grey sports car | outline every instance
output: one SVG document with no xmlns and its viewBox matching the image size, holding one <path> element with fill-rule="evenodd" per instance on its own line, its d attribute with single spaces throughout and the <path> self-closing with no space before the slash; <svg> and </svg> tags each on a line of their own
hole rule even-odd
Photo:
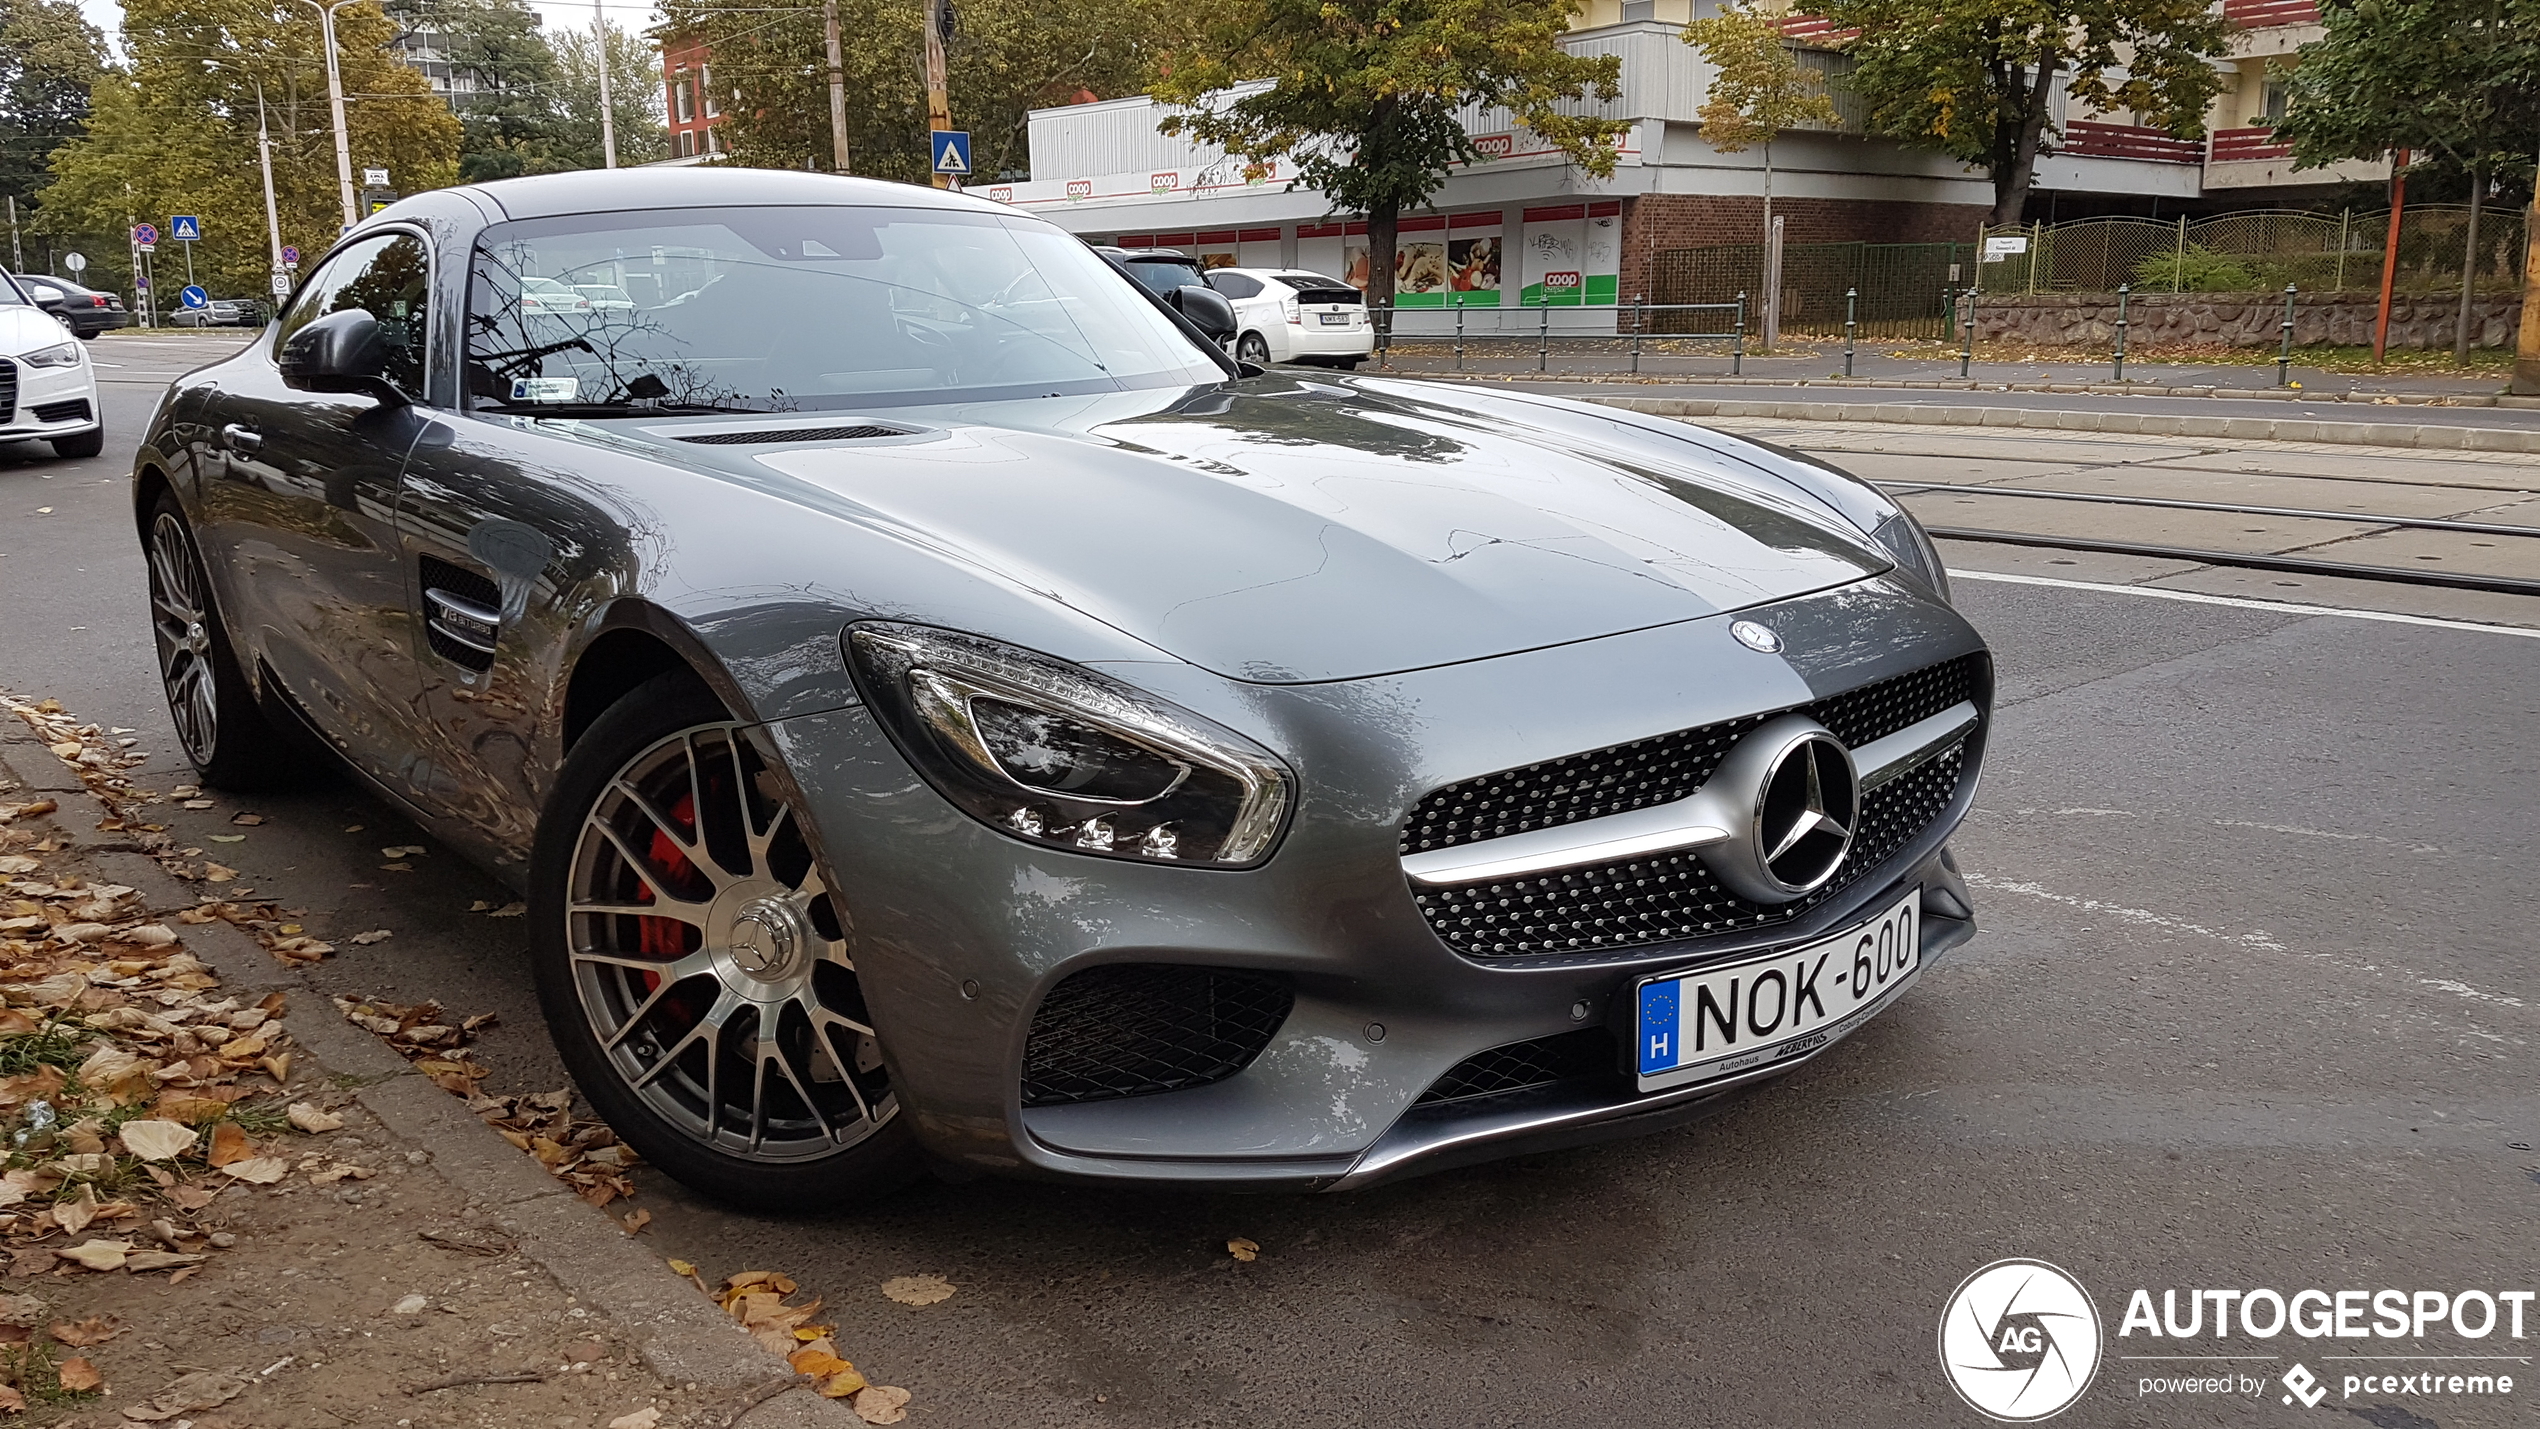
<svg viewBox="0 0 2540 1429">
<path fill-rule="evenodd" d="M 642 1155 L 708 1194 L 768 1208 L 840 1205 L 922 1171 L 1338 1190 L 1481 1158 L 1661 1128 L 1818 1055 L 1883 1009 L 1974 925 L 1945 840 L 1970 803 L 1990 720 L 1991 665 L 1919 527 L 1871 486 L 1751 440 L 1561 400 L 1383 378 L 1240 367 L 1214 346 L 1227 316 L 1206 289 L 1159 297 L 1050 224 L 983 201 L 883 183 L 769 171 L 554 175 L 418 194 L 357 225 L 312 271 L 265 340 L 173 384 L 137 453 L 133 490 L 167 692 L 190 759 L 224 788 L 286 777 L 312 743 L 528 897 L 539 989 L 559 1048 L 592 1103 Z M 537 294 L 609 286 L 630 302 L 560 307 Z"/>
</svg>

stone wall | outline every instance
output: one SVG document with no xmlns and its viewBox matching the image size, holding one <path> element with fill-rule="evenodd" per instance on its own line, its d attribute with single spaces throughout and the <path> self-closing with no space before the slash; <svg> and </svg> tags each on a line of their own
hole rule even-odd
<svg viewBox="0 0 2540 1429">
<path fill-rule="evenodd" d="M 2129 347 L 2198 343 L 2271 348 L 2280 342 L 2283 299 L 2281 293 L 2133 294 L 2127 309 Z M 2118 308 L 2114 293 L 1982 294 L 1977 311 L 1977 335 L 1984 339 L 2103 349 L 2111 345 Z M 2377 312 L 2377 294 L 2349 292 L 2340 294 L 2297 294 L 2294 313 L 2296 346 L 2318 343 L 2369 346 Z M 2458 295 L 2394 296 L 2388 346 L 2394 349 L 2451 347 L 2458 313 Z M 2515 343 L 2521 308 L 2520 293 L 2479 294 L 2472 305 L 2472 342 L 2478 347 L 2510 347 Z"/>
</svg>

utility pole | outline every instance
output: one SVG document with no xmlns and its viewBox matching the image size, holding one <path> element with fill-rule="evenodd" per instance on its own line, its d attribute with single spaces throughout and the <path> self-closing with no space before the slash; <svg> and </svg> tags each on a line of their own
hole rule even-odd
<svg viewBox="0 0 2540 1429">
<path fill-rule="evenodd" d="M 949 0 L 926 0 L 924 61 L 930 131 L 946 131 L 952 128 L 949 104 L 946 60 L 944 44 L 949 23 Z M 936 188 L 952 188 L 951 175 L 937 173 L 931 177 Z"/>
<path fill-rule="evenodd" d="M 11 260 L 11 271 L 16 272 L 25 270 L 20 241 L 18 219 L 13 193 L 7 197 L 7 210 L 10 234 Z"/>
<path fill-rule="evenodd" d="M 594 35 L 598 65 L 599 103 L 603 135 L 604 167 L 611 170 L 617 167 L 617 152 L 615 146 L 608 49 L 610 36 L 602 9 L 601 0 L 593 0 L 595 22 Z"/>
<path fill-rule="evenodd" d="M 2409 149 L 2399 148 L 2394 153 L 2389 193 L 2391 200 L 2373 339 L 2373 362 L 2377 368 L 2383 362 L 2392 310 L 2395 275 L 2405 198 L 2404 170 L 2409 160 Z"/>
<path fill-rule="evenodd" d="M 335 12 L 343 6 L 357 0 L 334 0 L 331 5 L 318 0 L 302 0 L 318 10 L 321 21 L 343 224 L 347 229 L 359 220 L 350 157 L 344 95 L 335 37 Z"/>
<path fill-rule="evenodd" d="M 824 0 L 823 5 L 831 130 L 833 147 L 833 172 L 841 174 L 850 173 L 850 155 L 847 135 L 841 35 L 836 0 Z"/>
<path fill-rule="evenodd" d="M 267 125 L 265 101 L 259 80 L 257 84 L 259 107 L 258 149 L 265 210 L 268 224 L 271 272 L 278 275 L 284 271 L 282 240 L 280 236 L 270 154 L 271 146 Z"/>
</svg>

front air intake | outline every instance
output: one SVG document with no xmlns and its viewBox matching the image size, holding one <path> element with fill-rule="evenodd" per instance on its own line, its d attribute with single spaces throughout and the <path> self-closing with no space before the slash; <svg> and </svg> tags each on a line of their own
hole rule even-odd
<svg viewBox="0 0 2540 1429">
<path fill-rule="evenodd" d="M 1025 1106 L 1065 1105 L 1171 1092 L 1221 1081 L 1241 1071 L 1256 1058 L 1291 1011 L 1294 996 L 1282 980 L 1266 974 L 1214 968 L 1151 964 L 1118 964 L 1092 968 L 1068 976 L 1046 996 L 1030 1027 L 1022 1072 L 1022 1099 Z"/>
</svg>

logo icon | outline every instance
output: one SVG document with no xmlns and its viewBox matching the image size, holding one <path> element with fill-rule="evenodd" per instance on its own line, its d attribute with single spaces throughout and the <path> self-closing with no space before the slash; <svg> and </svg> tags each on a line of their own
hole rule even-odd
<svg viewBox="0 0 2540 1429">
<path fill-rule="evenodd" d="M 2102 1326 L 2093 1303 L 2075 1279 L 2059 1268 L 2039 1260 L 2007 1259 L 1988 1264 L 1964 1280 L 1946 1303 L 1939 1330 L 1939 1356 L 1952 1386 L 1976 1411 L 2003 1422 L 2034 1422 L 2055 1416 L 2076 1402 L 2091 1384 L 2102 1355 Z"/>
<path fill-rule="evenodd" d="M 1858 780 L 1849 750 L 1830 731 L 1814 720 L 1794 714 L 1772 720 L 1733 747 L 1703 791 L 1717 800 L 1724 838 L 1703 848 L 1701 858 L 1730 890 L 1750 900 L 1770 905 L 1789 903 L 1826 885 L 1840 868 L 1859 822 Z"/>
<path fill-rule="evenodd" d="M 1778 653 L 1782 647 L 1780 636 L 1769 628 L 1753 621 L 1741 620 L 1731 623 L 1730 634 L 1741 644 L 1760 653 Z"/>
<path fill-rule="evenodd" d="M 2327 1396 L 2329 1391 L 2305 1365 L 2298 1362 L 2282 1376 L 2282 1382 L 2290 1392 L 2281 1398 L 2288 1407 L 2298 1400 L 2304 1408 L 2317 1407 Z"/>
</svg>

